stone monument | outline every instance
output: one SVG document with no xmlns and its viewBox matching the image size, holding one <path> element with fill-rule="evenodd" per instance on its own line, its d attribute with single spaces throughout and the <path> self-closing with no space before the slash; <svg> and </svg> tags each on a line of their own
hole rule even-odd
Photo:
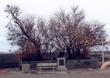
<svg viewBox="0 0 110 78">
<path fill-rule="evenodd" d="M 22 72 L 25 73 L 29 73 L 30 71 L 30 65 L 28 64 L 22 64 Z"/>
<path fill-rule="evenodd" d="M 66 62 L 65 57 L 60 57 L 62 58 L 57 58 L 58 68 L 59 71 L 67 71 L 66 64 Z"/>
</svg>

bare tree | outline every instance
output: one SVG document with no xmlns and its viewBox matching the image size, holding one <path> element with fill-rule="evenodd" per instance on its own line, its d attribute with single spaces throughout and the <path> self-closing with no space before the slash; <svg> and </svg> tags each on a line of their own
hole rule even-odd
<svg viewBox="0 0 110 78">
<path fill-rule="evenodd" d="M 18 7 L 14 6 L 7 5 L 6 9 L 5 10 L 11 17 L 11 19 L 8 25 L 7 26 L 9 30 L 9 40 L 11 40 L 13 45 L 17 45 L 20 47 L 20 51 L 24 54 L 22 54 L 23 59 L 42 60 L 43 58 L 43 54 L 44 56 L 46 52 L 49 53 L 55 53 L 55 58 L 60 57 L 66 56 L 69 59 L 82 59 L 89 58 L 89 52 L 90 52 L 92 47 L 96 46 L 100 46 L 102 38 L 103 38 L 104 42 L 106 41 L 106 35 L 104 30 L 103 28 L 104 26 L 105 25 L 98 22 L 95 22 L 91 23 L 86 20 L 85 21 L 85 16 L 84 11 L 79 9 L 77 6 L 72 8 L 71 11 L 67 12 L 66 12 L 63 10 L 62 10 L 57 13 L 52 17 L 50 19 L 47 23 L 43 20 L 45 19 L 39 18 L 37 20 L 33 17 L 32 16 L 22 17 L 20 15 L 20 10 Z"/>
<path fill-rule="evenodd" d="M 17 6 L 13 6 L 7 5 L 6 9 L 4 10 L 11 16 L 11 20 L 7 26 L 9 30 L 9 40 L 11 40 L 13 45 L 14 44 L 15 44 L 19 46 L 22 51 L 26 54 L 26 53 L 30 55 L 30 53 L 34 55 L 31 56 L 36 56 L 32 58 L 36 58 L 36 60 L 42 60 L 43 58 L 41 54 L 41 49 L 42 49 L 41 45 L 44 43 L 46 31 L 45 22 L 44 20 L 40 18 L 35 22 L 35 18 L 31 16 L 27 16 L 26 18 L 21 18 L 20 15 L 20 10 Z"/>
<path fill-rule="evenodd" d="M 62 53 L 61 56 L 66 52 L 68 56 L 67 57 L 68 59 L 72 59 L 89 58 L 89 56 L 90 48 L 94 46 L 98 46 L 101 45 L 101 40 L 103 37 L 105 42 L 106 41 L 106 37 L 104 29 L 103 30 L 104 24 L 98 23 L 99 22 L 94 22 L 93 24 L 86 21 L 85 19 L 85 15 L 83 10 L 81 10 L 77 7 L 73 7 L 70 12 L 66 13 L 65 11 L 61 10 L 60 12 L 56 13 L 54 17 L 52 17 L 49 23 L 49 29 L 51 34 L 50 35 L 51 43 L 55 46 L 56 50 L 57 51 Z"/>
</svg>

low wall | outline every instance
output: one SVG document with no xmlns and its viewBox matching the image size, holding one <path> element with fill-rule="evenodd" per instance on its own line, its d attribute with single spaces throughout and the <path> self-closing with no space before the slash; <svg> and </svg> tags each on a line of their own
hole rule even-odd
<svg viewBox="0 0 110 78">
<path fill-rule="evenodd" d="M 91 59 L 87 60 L 66 60 L 66 67 L 69 69 L 82 68 L 95 68 L 93 69 L 99 68 L 99 61 L 95 59 Z M 17 62 L 5 62 L 7 63 L 3 62 L 1 63 L 0 64 L 0 68 L 10 68 L 19 67 L 19 63 Z M 21 63 L 26 63 L 30 64 L 31 68 L 34 69 L 36 68 L 37 63 L 41 63 L 41 62 L 45 63 L 58 62 L 54 60 L 55 61 L 50 61 L 46 60 L 48 61 L 33 61 L 27 62 L 23 62 Z"/>
<path fill-rule="evenodd" d="M 66 60 L 66 67 L 69 69 L 82 68 L 93 68 L 94 69 L 99 68 L 99 64 L 98 60 L 94 59 L 87 59 L 85 60 Z M 26 63 L 30 64 L 31 68 L 34 69 L 36 68 L 37 63 L 42 63 L 40 62 L 45 63 L 58 62 L 54 60 L 55 61 L 51 61 L 45 60 L 47 61 L 36 61 L 24 62 L 22 63 Z"/>
<path fill-rule="evenodd" d="M 19 60 L 16 56 L 16 54 L 12 54 L 8 53 L 10 54 L 0 54 L 0 69 L 3 68 L 14 68 L 19 66 Z"/>
<path fill-rule="evenodd" d="M 0 69 L 5 68 L 15 68 L 19 67 L 19 63 L 17 62 L 5 62 L 7 63 L 2 62 L 4 63 L 0 63 Z"/>
<path fill-rule="evenodd" d="M 69 69 L 82 68 L 91 68 L 95 69 L 99 67 L 99 62 L 95 59 L 88 59 L 86 60 L 67 60 L 66 63 L 66 67 Z"/>
</svg>

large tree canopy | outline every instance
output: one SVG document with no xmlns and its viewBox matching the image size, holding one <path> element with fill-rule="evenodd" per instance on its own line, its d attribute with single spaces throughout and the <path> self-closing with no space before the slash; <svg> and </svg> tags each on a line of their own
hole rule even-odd
<svg viewBox="0 0 110 78">
<path fill-rule="evenodd" d="M 8 39 L 9 40 L 13 41 L 12 42 L 12 44 L 14 44 L 20 47 L 20 50 L 24 53 L 22 54 L 29 55 L 30 55 L 31 52 L 32 56 L 32 60 L 34 56 L 35 61 L 36 60 L 40 60 L 43 59 L 41 53 L 41 45 L 43 42 L 47 42 L 45 41 L 44 40 L 46 32 L 45 26 L 45 22 L 42 18 L 38 18 L 36 22 L 36 19 L 32 16 L 20 17 L 20 10 L 17 6 L 13 6 L 7 5 L 6 9 L 5 11 L 11 16 L 11 20 L 8 24 L 8 26 L 7 26 L 9 30 Z"/>
<path fill-rule="evenodd" d="M 105 42 L 106 40 L 106 35 L 104 29 L 103 30 L 104 24 L 98 23 L 100 22 L 95 22 L 91 23 L 85 20 L 85 17 L 84 12 L 77 7 L 73 7 L 70 12 L 66 12 L 62 10 L 56 14 L 55 15 L 55 16 L 50 19 L 49 25 L 49 29 L 51 34 L 50 37 L 52 41 L 51 43 L 56 45 L 55 46 L 59 49 L 59 50 L 61 53 L 63 49 L 67 54 L 69 59 L 73 59 L 88 58 L 88 57 L 90 50 L 91 47 L 97 46 L 102 44 L 102 37 Z"/>
<path fill-rule="evenodd" d="M 32 16 L 28 16 L 24 17 L 19 15 L 21 15 L 19 7 L 7 5 L 6 9 L 5 10 L 11 17 L 11 19 L 7 27 L 8 27 L 9 30 L 8 39 L 12 41 L 12 44 L 19 46 L 21 48 L 19 48 L 23 55 L 24 59 L 33 60 L 42 60 L 44 57 L 45 53 L 54 53 L 55 55 L 54 59 L 55 58 L 60 57 L 64 57 L 64 56 L 68 59 L 84 59 L 89 58 L 89 52 L 90 52 L 92 47 L 101 45 L 102 41 L 102 37 L 104 42 L 105 40 L 106 42 L 106 35 L 104 30 L 103 28 L 104 26 L 105 25 L 98 22 L 91 22 L 87 20 L 85 20 L 85 15 L 83 10 L 81 10 L 77 7 L 73 7 L 70 12 L 66 12 L 63 10 L 61 10 L 53 15 L 50 19 L 45 22 L 43 18 L 39 18 L 37 19 Z"/>
</svg>

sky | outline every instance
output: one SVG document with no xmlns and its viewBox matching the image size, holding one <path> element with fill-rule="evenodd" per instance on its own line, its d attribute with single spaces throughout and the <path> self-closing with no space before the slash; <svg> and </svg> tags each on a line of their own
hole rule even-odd
<svg viewBox="0 0 110 78">
<path fill-rule="evenodd" d="M 41 16 L 45 18 L 47 18 L 51 16 L 53 14 L 60 9 L 69 10 L 72 6 L 76 5 L 80 6 L 78 7 L 82 9 L 85 11 L 86 17 L 87 19 L 91 21 L 94 20 L 98 20 L 98 21 L 103 23 L 106 24 L 105 28 L 104 28 L 106 31 L 108 35 L 109 38 L 110 36 L 110 0 L 0 0 L 0 52 L 10 52 L 8 51 L 17 49 L 15 47 L 10 45 L 10 43 L 7 39 L 8 29 L 7 30 L 6 26 L 9 21 L 10 20 L 6 17 L 7 15 L 4 11 L 5 8 L 7 4 L 14 5 L 16 5 L 20 7 L 22 11 L 23 14 L 26 15 L 33 15 L 37 17 Z"/>
</svg>

